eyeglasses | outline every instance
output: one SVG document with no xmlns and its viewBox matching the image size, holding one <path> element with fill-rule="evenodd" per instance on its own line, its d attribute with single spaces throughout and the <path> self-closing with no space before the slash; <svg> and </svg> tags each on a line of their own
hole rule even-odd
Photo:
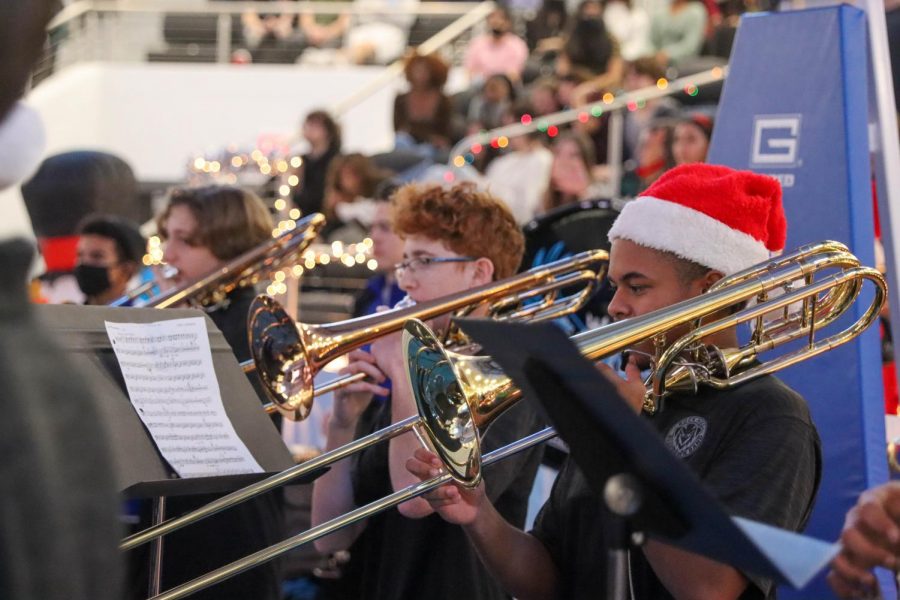
<svg viewBox="0 0 900 600">
<path fill-rule="evenodd" d="M 414 274 L 427 267 L 434 264 L 447 263 L 462 263 L 476 261 L 477 257 L 416 257 L 408 259 L 396 264 L 394 267 L 395 274 L 398 276 L 402 273 Z"/>
</svg>

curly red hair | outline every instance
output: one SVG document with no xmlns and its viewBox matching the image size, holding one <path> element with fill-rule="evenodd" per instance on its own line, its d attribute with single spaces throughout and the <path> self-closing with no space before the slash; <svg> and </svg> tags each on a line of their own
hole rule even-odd
<svg viewBox="0 0 900 600">
<path fill-rule="evenodd" d="M 425 186 L 410 184 L 398 189 L 393 198 L 393 228 L 399 236 L 419 235 L 442 242 L 456 254 L 488 258 L 494 265 L 494 279 L 502 279 L 515 274 L 519 267 L 524 253 L 524 237 L 511 212 L 504 203 L 488 193 L 480 191 L 471 183 L 462 183 L 449 188 L 444 188 L 438 185 Z"/>
</svg>

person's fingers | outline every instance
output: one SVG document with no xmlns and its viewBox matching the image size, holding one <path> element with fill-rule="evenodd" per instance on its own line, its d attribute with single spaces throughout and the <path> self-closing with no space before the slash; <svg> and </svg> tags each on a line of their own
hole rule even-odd
<svg viewBox="0 0 900 600">
<path fill-rule="evenodd" d="M 841 535 L 840 541 L 843 547 L 842 554 L 856 568 L 864 571 L 868 571 L 876 566 L 883 566 L 890 569 L 894 568 L 896 562 L 891 552 L 887 549 L 879 546 L 858 529 L 852 528 L 844 530 Z"/>
<path fill-rule="evenodd" d="M 844 581 L 846 585 L 857 590 L 873 590 L 876 584 L 876 580 L 873 574 L 868 570 L 859 567 L 849 560 L 845 553 L 841 553 L 832 561 L 831 566 L 834 573 Z"/>
<path fill-rule="evenodd" d="M 834 570 L 828 573 L 826 579 L 832 589 L 839 598 L 846 599 L 854 599 L 868 594 L 873 590 L 867 590 L 844 578 L 841 574 Z"/>
</svg>

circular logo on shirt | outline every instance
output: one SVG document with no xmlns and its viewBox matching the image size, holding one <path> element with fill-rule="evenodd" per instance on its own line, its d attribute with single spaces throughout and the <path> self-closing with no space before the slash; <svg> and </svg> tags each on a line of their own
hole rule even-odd
<svg viewBox="0 0 900 600">
<path fill-rule="evenodd" d="M 697 416 L 691 416 L 682 419 L 670 428 L 665 439 L 666 444 L 679 458 L 685 458 L 691 455 L 702 445 L 707 429 L 707 422 L 704 418 Z"/>
</svg>

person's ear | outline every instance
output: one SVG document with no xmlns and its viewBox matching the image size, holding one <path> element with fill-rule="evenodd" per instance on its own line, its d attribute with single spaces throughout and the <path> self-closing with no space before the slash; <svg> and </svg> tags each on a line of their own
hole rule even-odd
<svg viewBox="0 0 900 600">
<path fill-rule="evenodd" d="M 493 281 L 495 269 L 492 261 L 489 258 L 481 257 L 472 263 L 474 267 L 473 281 L 477 285 L 481 285 L 489 283 Z"/>
<path fill-rule="evenodd" d="M 709 270 L 703 278 L 703 287 L 702 292 L 705 293 L 716 283 L 724 277 L 724 275 L 722 272 L 714 270 Z"/>
</svg>

